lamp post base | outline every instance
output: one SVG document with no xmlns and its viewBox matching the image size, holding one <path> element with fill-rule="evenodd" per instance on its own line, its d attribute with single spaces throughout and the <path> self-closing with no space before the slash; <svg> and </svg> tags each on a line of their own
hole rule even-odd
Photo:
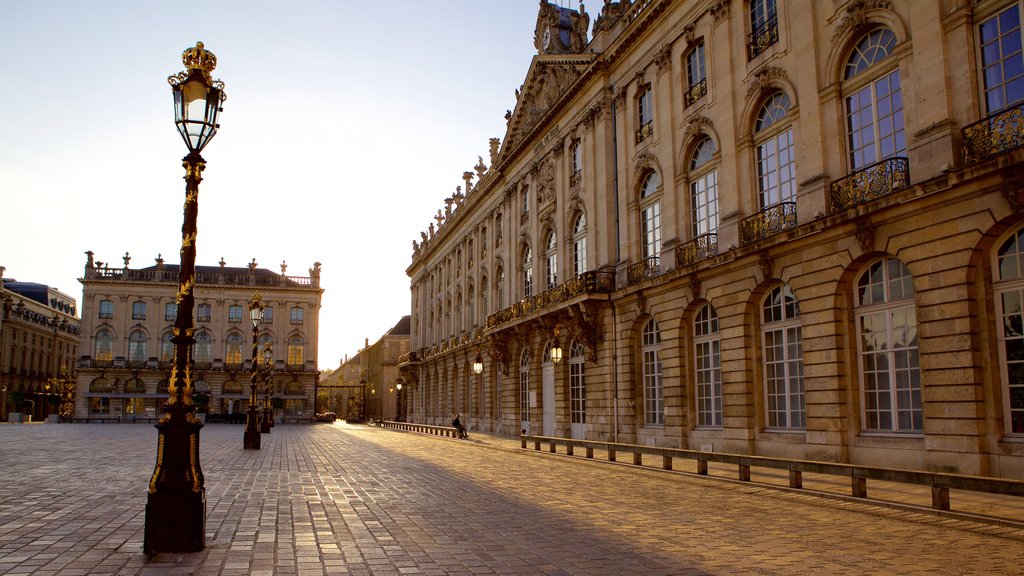
<svg viewBox="0 0 1024 576">
<path fill-rule="evenodd" d="M 160 553 L 188 553 L 202 551 L 205 547 L 205 515 L 206 503 L 205 488 L 197 492 L 170 493 L 165 491 L 148 494 L 144 538 L 144 554 L 149 555 Z"/>
<path fill-rule="evenodd" d="M 262 413 L 261 427 L 260 428 L 261 433 L 269 433 L 272 426 L 272 418 L 271 413 L 269 409 L 264 409 Z"/>
<path fill-rule="evenodd" d="M 259 450 L 261 447 L 261 440 L 259 422 L 259 414 L 254 406 L 251 406 L 247 413 L 246 424 L 243 441 L 244 449 L 249 450 Z"/>
</svg>

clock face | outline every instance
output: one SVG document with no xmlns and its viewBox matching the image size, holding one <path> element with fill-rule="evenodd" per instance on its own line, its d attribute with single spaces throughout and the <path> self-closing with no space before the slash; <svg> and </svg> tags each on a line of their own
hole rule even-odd
<svg viewBox="0 0 1024 576">
<path fill-rule="evenodd" d="M 545 29 L 542 40 L 542 46 L 545 51 L 549 48 L 551 37 L 550 27 Z"/>
</svg>

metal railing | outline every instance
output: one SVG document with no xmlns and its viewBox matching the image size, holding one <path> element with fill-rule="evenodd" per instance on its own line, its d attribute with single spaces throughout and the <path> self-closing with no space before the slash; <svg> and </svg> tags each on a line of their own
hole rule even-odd
<svg viewBox="0 0 1024 576">
<path fill-rule="evenodd" d="M 905 157 L 892 157 L 867 166 L 838 181 L 832 182 L 830 198 L 832 212 L 846 209 L 870 201 L 906 187 L 910 185 L 909 160 Z"/>
<path fill-rule="evenodd" d="M 1024 496 L 1024 481 L 932 472 L 885 468 L 847 464 L 700 451 L 553 437 L 523 435 L 521 439 L 521 448 L 525 450 L 531 442 L 534 450 L 539 452 L 543 443 L 548 444 L 550 453 L 557 453 L 557 446 L 564 446 L 566 455 L 574 455 L 574 448 L 583 448 L 587 458 L 593 458 L 594 449 L 606 451 L 608 461 L 615 462 L 619 452 L 632 455 L 633 465 L 643 466 L 643 455 L 661 457 L 661 468 L 672 471 L 674 459 L 696 460 L 698 475 L 708 475 L 708 462 L 737 466 L 737 478 L 741 481 L 751 481 L 750 468 L 765 468 L 789 471 L 789 487 L 797 489 L 803 488 L 803 473 L 812 473 L 851 478 L 851 495 L 856 498 L 867 498 L 867 480 L 875 480 L 927 486 L 931 488 L 932 508 L 939 510 L 950 510 L 950 489 L 1016 496 Z"/>
<path fill-rule="evenodd" d="M 744 219 L 741 223 L 741 240 L 743 244 L 749 244 L 766 238 L 797 226 L 796 202 L 783 202 L 764 209 L 758 213 Z"/>
<path fill-rule="evenodd" d="M 762 53 L 769 47 L 779 41 L 778 20 L 776 16 L 766 22 L 760 27 L 752 31 L 748 38 L 748 60 L 752 60 Z"/>
<path fill-rule="evenodd" d="M 629 266 L 627 270 L 627 280 L 630 285 L 638 283 L 648 279 L 657 277 L 661 274 L 660 267 L 660 256 L 651 256 Z"/>
<path fill-rule="evenodd" d="M 636 143 L 639 144 L 648 138 L 653 136 L 654 132 L 654 128 L 653 121 L 649 120 L 642 125 L 636 132 Z"/>
<path fill-rule="evenodd" d="M 718 239 L 716 233 L 709 233 L 700 235 L 689 241 L 676 247 L 675 254 L 677 268 L 691 265 L 703 260 L 710 258 L 718 254 Z"/>
<path fill-rule="evenodd" d="M 1024 146 L 1024 103 L 990 115 L 980 121 L 971 124 L 961 129 L 964 160 L 965 164 L 973 164 L 1011 150 Z"/>
<path fill-rule="evenodd" d="M 689 106 L 696 102 L 696 101 L 707 94 L 707 84 L 706 79 L 703 79 L 696 84 L 690 87 L 684 94 L 685 105 Z"/>
<path fill-rule="evenodd" d="M 610 271 L 588 271 L 557 286 L 539 294 L 524 299 L 508 307 L 487 316 L 486 327 L 492 328 L 511 321 L 519 319 L 539 310 L 542 310 L 583 294 L 598 293 L 606 294 L 614 291 L 614 273 Z"/>
</svg>

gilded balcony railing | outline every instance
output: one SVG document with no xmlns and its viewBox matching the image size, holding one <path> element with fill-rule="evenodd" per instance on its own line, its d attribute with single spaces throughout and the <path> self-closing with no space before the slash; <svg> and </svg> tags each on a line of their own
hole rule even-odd
<svg viewBox="0 0 1024 576">
<path fill-rule="evenodd" d="M 748 39 L 748 60 L 752 60 L 767 49 L 770 46 L 778 42 L 779 38 L 778 22 L 777 17 L 773 18 L 751 33 Z"/>
<path fill-rule="evenodd" d="M 749 244 L 797 226 L 796 202 L 784 202 L 769 207 L 743 220 L 741 224 L 741 240 L 743 244 Z"/>
<path fill-rule="evenodd" d="M 698 262 L 714 256 L 718 254 L 718 241 L 716 233 L 707 233 L 699 236 L 683 244 L 676 247 L 675 255 L 677 268 L 694 264 Z"/>
<path fill-rule="evenodd" d="M 657 256 L 653 256 L 644 259 L 630 266 L 627 270 L 627 275 L 628 283 L 632 285 L 640 282 L 644 280 L 656 277 L 660 274 L 660 258 Z"/>
<path fill-rule="evenodd" d="M 882 197 L 910 185 L 909 160 L 904 157 L 893 157 L 870 165 L 846 177 L 831 184 L 831 211 L 835 212 Z"/>
<path fill-rule="evenodd" d="M 486 327 L 491 328 L 527 316 L 533 313 L 553 306 L 583 294 L 600 293 L 604 294 L 611 293 L 614 289 L 614 273 L 609 271 L 589 271 L 534 296 L 525 298 L 508 307 L 487 316 Z"/>
<path fill-rule="evenodd" d="M 648 121 L 643 124 L 636 132 L 636 143 L 638 144 L 642 142 L 646 139 L 653 136 L 654 130 L 653 121 Z"/>
<path fill-rule="evenodd" d="M 1024 103 L 1015 107 L 993 114 L 978 122 L 968 125 L 961 130 L 964 149 L 964 160 L 966 164 L 972 164 L 1011 150 L 1024 146 Z"/>
<path fill-rule="evenodd" d="M 692 86 L 684 93 L 685 105 L 687 106 L 691 105 L 697 101 L 697 100 L 706 95 L 707 91 L 707 83 L 705 79 Z"/>
</svg>

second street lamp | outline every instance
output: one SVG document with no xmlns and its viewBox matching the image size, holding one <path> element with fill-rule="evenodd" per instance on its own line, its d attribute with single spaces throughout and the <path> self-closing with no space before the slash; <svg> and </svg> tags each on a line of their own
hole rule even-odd
<svg viewBox="0 0 1024 576">
<path fill-rule="evenodd" d="M 250 395 L 243 441 L 245 450 L 260 450 L 261 444 L 258 404 L 257 385 L 259 376 L 258 349 L 258 338 L 259 326 L 263 319 L 264 309 L 260 296 L 257 292 L 253 297 L 250 307 L 250 317 L 253 327 L 252 352 L 251 358 L 252 366 L 252 373 L 250 383 Z"/>
<path fill-rule="evenodd" d="M 272 344 L 268 341 L 264 349 L 264 358 L 265 364 L 264 371 L 264 394 L 263 417 L 261 425 L 261 433 L 269 433 L 271 428 L 273 427 L 271 401 L 271 396 L 274 366 Z"/>
</svg>

